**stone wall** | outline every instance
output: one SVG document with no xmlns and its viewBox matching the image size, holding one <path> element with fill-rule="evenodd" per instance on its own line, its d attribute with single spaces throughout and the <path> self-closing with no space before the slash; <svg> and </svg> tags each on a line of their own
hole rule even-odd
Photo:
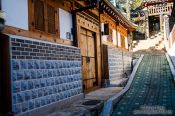
<svg viewBox="0 0 175 116">
<path fill-rule="evenodd" d="M 77 95 L 82 94 L 82 87 L 81 64 L 81 59 L 80 50 L 74 47 L 66 46 L 30 39 L 24 39 L 20 37 L 10 37 L 11 47 L 11 57 L 12 67 L 11 71 L 12 79 L 12 102 L 13 110 L 15 114 L 24 114 L 31 111 L 53 103 L 59 102 L 66 99 Z"/>
<path fill-rule="evenodd" d="M 117 86 L 121 84 L 125 79 L 122 78 L 127 77 L 128 74 L 129 76 L 131 72 L 131 68 L 132 54 L 129 52 L 124 52 L 120 49 L 113 47 L 108 47 L 108 58 L 109 76 L 110 84 L 113 85 L 117 85 Z M 124 74 L 125 73 L 127 74 Z"/>
</svg>

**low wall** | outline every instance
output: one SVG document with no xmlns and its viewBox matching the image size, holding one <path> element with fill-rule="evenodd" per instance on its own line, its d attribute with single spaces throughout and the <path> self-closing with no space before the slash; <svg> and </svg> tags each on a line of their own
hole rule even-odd
<svg viewBox="0 0 175 116">
<path fill-rule="evenodd" d="M 11 59 L 11 66 L 12 100 L 12 109 L 15 114 L 20 114 L 29 115 L 31 111 L 37 110 L 41 108 L 41 109 L 45 106 L 51 105 L 55 103 L 58 103 L 72 97 L 82 94 L 82 86 L 81 63 L 81 59 L 80 50 L 75 47 L 65 46 L 52 43 L 48 43 L 43 41 L 39 41 L 32 39 L 12 36 L 10 37 Z M 47 107 L 50 108 L 52 107 Z M 41 110 L 40 113 L 41 115 Z"/>
<path fill-rule="evenodd" d="M 131 68 L 132 54 L 128 52 L 124 52 L 120 49 L 112 47 L 108 47 L 108 56 L 109 72 L 109 76 L 110 84 L 115 85 L 120 85 L 123 80 L 123 76 L 124 77 L 131 74 Z"/>
<path fill-rule="evenodd" d="M 103 45 L 103 64 L 104 66 L 102 67 L 106 67 L 108 68 L 103 68 L 103 73 L 104 71 L 103 78 L 105 80 L 103 84 L 105 86 L 109 85 L 110 83 L 110 86 L 120 86 L 121 82 L 122 84 L 124 80 L 126 80 L 127 79 L 123 77 L 129 77 L 127 76 L 131 74 L 131 71 L 132 53 L 126 51 L 122 51 L 121 49 L 115 47 L 111 47 L 106 45 Z M 104 84 L 105 82 L 105 85 Z M 106 84 L 107 83 L 109 84 Z"/>
</svg>

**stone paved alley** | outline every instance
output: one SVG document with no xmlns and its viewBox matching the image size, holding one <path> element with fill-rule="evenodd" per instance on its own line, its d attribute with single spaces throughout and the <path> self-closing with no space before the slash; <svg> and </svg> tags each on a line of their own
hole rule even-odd
<svg viewBox="0 0 175 116">
<path fill-rule="evenodd" d="M 165 55 L 145 55 L 138 69 L 130 89 L 123 97 L 119 103 L 118 103 L 114 109 L 112 116 L 141 116 L 149 115 L 152 116 L 175 116 L 175 87 L 173 81 L 173 77 Z"/>
</svg>

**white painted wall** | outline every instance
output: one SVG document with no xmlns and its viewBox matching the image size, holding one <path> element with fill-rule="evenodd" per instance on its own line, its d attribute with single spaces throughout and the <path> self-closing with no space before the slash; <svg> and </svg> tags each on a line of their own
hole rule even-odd
<svg viewBox="0 0 175 116">
<path fill-rule="evenodd" d="M 116 45 L 117 45 L 117 34 L 115 33 L 117 33 L 115 29 L 112 30 L 112 34 L 113 44 Z"/>
<path fill-rule="evenodd" d="M 128 39 L 129 38 L 125 37 L 125 48 L 128 49 Z"/>
<path fill-rule="evenodd" d="M 117 33 L 118 39 L 118 46 L 121 47 L 121 35 L 118 31 Z"/>
<path fill-rule="evenodd" d="M 6 15 L 6 25 L 15 27 L 20 28 L 26 30 L 30 29 L 29 28 L 28 23 L 28 0 L 2 0 L 2 10 L 5 11 Z"/>
<path fill-rule="evenodd" d="M 60 38 L 63 39 L 67 39 L 66 34 L 67 32 L 71 33 L 71 40 L 73 40 L 73 36 L 71 32 L 71 30 L 73 27 L 72 18 L 72 14 L 64 10 L 59 8 L 59 17 L 60 31 Z"/>
</svg>

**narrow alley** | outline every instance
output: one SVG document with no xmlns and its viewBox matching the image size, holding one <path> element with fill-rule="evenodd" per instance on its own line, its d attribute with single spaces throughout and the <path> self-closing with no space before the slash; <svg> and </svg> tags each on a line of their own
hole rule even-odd
<svg viewBox="0 0 175 116">
<path fill-rule="evenodd" d="M 0 0 L 0 116 L 175 116 L 175 0 Z"/>
<path fill-rule="evenodd" d="M 153 116 L 151 115 L 162 116 L 174 116 L 175 114 L 174 109 L 175 111 L 175 87 L 173 81 L 173 77 L 167 60 L 165 55 L 161 54 L 163 55 L 145 55 L 137 71 L 134 79 L 131 86 L 130 90 L 125 94 L 121 100 L 117 105 L 114 110 L 112 116 L 139 116 L 148 115 Z"/>
</svg>

